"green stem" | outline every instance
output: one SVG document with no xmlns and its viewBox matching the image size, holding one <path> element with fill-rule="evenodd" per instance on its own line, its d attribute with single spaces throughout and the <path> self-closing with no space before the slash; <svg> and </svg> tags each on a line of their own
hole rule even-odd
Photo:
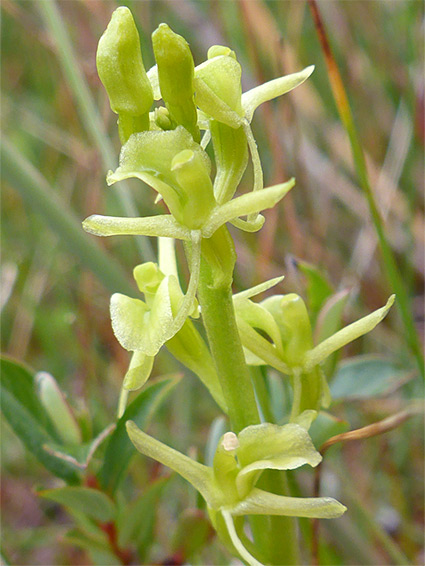
<svg viewBox="0 0 425 566">
<path fill-rule="evenodd" d="M 235 256 L 233 243 L 226 227 L 222 227 L 211 238 L 202 242 L 200 282 L 198 292 L 202 316 L 215 366 L 219 377 L 233 431 L 238 434 L 244 427 L 261 423 L 249 370 L 246 364 L 235 318 L 231 288 Z M 296 519 L 276 516 L 257 516 L 250 519 L 255 546 L 269 564 L 282 565 L 296 565 L 300 563 L 296 530 Z M 282 472 L 275 474 L 269 471 L 264 473 L 262 488 L 283 495 L 289 495 L 285 477 Z"/>
<path fill-rule="evenodd" d="M 260 420 L 250 376 L 245 362 L 242 348 L 236 324 L 233 306 L 232 293 L 230 286 L 218 287 L 211 286 L 201 264 L 201 273 L 199 289 L 199 297 L 203 320 L 207 333 L 211 351 L 223 391 L 234 433 L 238 433 L 244 428 L 253 424 L 259 424 Z"/>
</svg>

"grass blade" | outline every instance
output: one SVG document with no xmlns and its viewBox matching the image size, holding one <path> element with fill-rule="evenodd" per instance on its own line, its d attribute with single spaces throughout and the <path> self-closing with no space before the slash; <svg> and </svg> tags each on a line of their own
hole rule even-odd
<svg viewBox="0 0 425 566">
<path fill-rule="evenodd" d="M 404 284 L 391 247 L 386 237 L 382 218 L 377 206 L 372 188 L 370 184 L 364 155 L 355 124 L 349 102 L 339 70 L 331 48 L 327 34 L 318 8 L 316 0 L 308 0 L 319 39 L 325 58 L 331 87 L 340 118 L 348 135 L 353 155 L 353 159 L 359 182 L 367 201 L 380 246 L 383 262 L 387 277 L 396 294 L 401 316 L 405 329 L 405 338 L 408 345 L 415 357 L 421 375 L 425 380 L 425 365 L 420 343 L 413 319 L 409 296 Z"/>
<path fill-rule="evenodd" d="M 80 222 L 68 209 L 42 175 L 4 136 L 1 147 L 2 173 L 8 181 L 21 195 L 33 209 L 39 212 L 54 231 L 68 248 L 79 260 L 83 264 L 92 271 L 105 286 L 112 292 L 120 291 L 127 294 L 134 295 L 134 290 L 119 264 L 111 258 L 88 236 L 84 233 Z"/>
<path fill-rule="evenodd" d="M 84 77 L 77 63 L 69 35 L 67 31 L 55 0 L 48 0 L 37 4 L 46 26 L 57 47 L 60 64 L 72 93 L 76 101 L 83 125 L 98 149 L 105 169 L 115 169 L 117 160 L 116 153 L 106 132 L 105 128 Z M 128 216 L 139 216 L 128 186 L 122 181 L 118 194 L 124 213 Z M 154 259 L 153 252 L 149 240 L 145 238 L 136 239 L 141 254 L 146 261 Z"/>
</svg>

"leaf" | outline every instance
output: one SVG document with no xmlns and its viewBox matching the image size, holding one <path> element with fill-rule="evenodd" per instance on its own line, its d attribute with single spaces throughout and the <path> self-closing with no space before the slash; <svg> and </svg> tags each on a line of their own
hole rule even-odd
<svg viewBox="0 0 425 566">
<path fill-rule="evenodd" d="M 121 562 L 109 549 L 109 544 L 105 534 L 105 536 L 98 536 L 91 534 L 90 535 L 76 528 L 77 529 L 71 529 L 64 537 L 65 542 L 69 544 L 80 548 L 89 552 L 94 564 L 105 566 L 120 566 Z"/>
<path fill-rule="evenodd" d="M 100 522 L 105 523 L 113 520 L 116 514 L 116 509 L 112 500 L 106 495 L 100 491 L 92 488 L 68 486 L 62 488 L 46 490 L 37 493 L 41 496 L 76 511 L 83 513 L 89 517 Z"/>
<path fill-rule="evenodd" d="M 333 399 L 337 400 L 346 399 L 365 399 L 379 397 L 386 395 L 395 389 L 409 377 L 408 372 L 398 367 L 390 360 L 384 357 L 367 355 L 365 356 L 358 356 L 343 362 L 337 371 L 331 385 L 331 392 Z"/>
<path fill-rule="evenodd" d="M 174 376 L 156 382 L 147 386 L 127 408 L 123 416 L 118 420 L 116 429 L 110 438 L 107 445 L 103 464 L 99 474 L 99 479 L 103 488 L 112 494 L 116 489 L 128 465 L 131 458 L 135 453 L 134 448 L 127 434 L 125 424 L 127 420 L 133 420 L 139 427 L 145 427 L 149 421 L 153 413 L 165 397 L 176 384 L 179 379 Z"/>
<path fill-rule="evenodd" d="M 53 474 L 69 483 L 78 483 L 80 478 L 74 465 L 55 457 L 44 449 L 44 445 L 61 441 L 36 395 L 33 375 L 28 368 L 9 359 L 3 358 L 0 363 L 1 375 L 1 410 L 12 428 L 28 450 Z"/>
<path fill-rule="evenodd" d="M 74 414 L 71 408 L 53 376 L 46 372 L 38 372 L 35 377 L 38 395 L 42 404 L 54 425 L 63 442 L 76 445 L 81 443 L 81 431 Z"/>
<path fill-rule="evenodd" d="M 64 460 L 83 470 L 87 468 L 95 452 L 102 442 L 112 433 L 115 428 L 115 424 L 112 424 L 107 427 L 96 437 L 89 442 L 78 445 L 61 445 L 53 443 L 46 444 L 42 447 L 49 453 L 60 459 Z"/>
<path fill-rule="evenodd" d="M 333 289 L 326 276 L 322 274 L 320 270 L 315 266 L 303 261 L 296 260 L 297 268 L 302 272 L 305 277 L 306 283 L 306 290 L 308 301 L 309 313 L 313 324 L 316 319 L 318 312 L 323 306 L 325 302 L 333 293 Z"/>
<path fill-rule="evenodd" d="M 145 556 L 148 545 L 153 542 L 153 533 L 157 502 L 164 488 L 169 481 L 169 477 L 163 477 L 153 483 L 149 484 L 143 493 L 134 501 L 124 507 L 121 511 L 117 519 L 118 535 L 118 544 L 121 548 L 125 548 L 131 544 L 137 547 L 142 546 Z"/>
</svg>

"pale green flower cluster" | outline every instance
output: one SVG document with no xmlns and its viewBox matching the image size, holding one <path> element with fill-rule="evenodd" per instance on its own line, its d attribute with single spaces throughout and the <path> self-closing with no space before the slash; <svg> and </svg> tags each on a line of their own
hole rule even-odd
<svg viewBox="0 0 425 566">
<path fill-rule="evenodd" d="M 157 65 L 145 72 L 137 30 L 130 11 L 122 6 L 116 10 L 99 44 L 97 59 L 98 72 L 108 94 L 112 110 L 118 114 L 119 135 L 123 145 L 118 169 L 107 176 L 108 185 L 130 178 L 138 178 L 157 192 L 157 200 L 163 200 L 170 213 L 150 217 L 124 218 L 94 215 L 85 220 L 84 229 L 99 236 L 124 235 L 156 236 L 159 240 L 159 264 L 145 263 L 134 268 L 134 277 L 143 298 L 131 298 L 116 292 L 111 299 L 111 314 L 113 330 L 121 346 L 134 353 L 123 384 L 119 413 L 124 413 L 128 392 L 142 387 L 150 376 L 155 356 L 164 344 L 176 358 L 200 378 L 223 411 L 227 413 L 226 403 L 208 346 L 191 320 L 201 313 L 196 299 L 202 259 L 228 263 L 232 273 L 235 255 L 224 225 L 230 223 L 244 231 L 258 231 L 265 221 L 260 211 L 274 207 L 294 185 L 293 180 L 264 189 L 260 158 L 250 124 L 257 106 L 289 91 L 303 83 L 313 71 L 312 65 L 300 72 L 272 80 L 242 94 L 241 80 L 242 70 L 234 52 L 223 46 L 210 47 L 206 61 L 196 67 L 187 41 L 162 23 L 151 37 Z M 128 434 L 139 451 L 173 469 L 192 484 L 204 497 L 214 526 L 233 551 L 252 566 L 260 564 L 243 530 L 243 515 L 283 515 L 303 517 L 332 518 L 340 516 L 346 508 L 332 498 L 293 498 L 267 492 L 255 486 L 264 470 L 291 470 L 304 465 L 317 466 L 321 459 L 308 434 L 309 426 L 321 408 L 329 405 L 330 395 L 320 364 L 335 351 L 374 328 L 386 315 L 394 299 L 390 298 L 386 306 L 339 331 L 314 346 L 310 320 L 303 300 L 296 294 L 276 295 L 256 304 L 251 298 L 280 282 L 279 278 L 235 295 L 233 301 L 237 325 L 248 364 L 270 366 L 290 377 L 294 393 L 290 423 L 280 426 L 267 423 L 245 427 L 238 435 L 228 431 L 219 442 L 212 467 L 205 466 L 172 449 L 138 429 L 134 423 L 128 422 Z M 190 276 L 186 294 L 181 291 L 175 259 L 174 238 L 184 241 Z M 250 158 L 255 173 L 251 192 L 234 197 Z M 215 166 L 205 150 L 211 140 Z M 164 102 L 152 109 L 155 100 Z"/>
</svg>

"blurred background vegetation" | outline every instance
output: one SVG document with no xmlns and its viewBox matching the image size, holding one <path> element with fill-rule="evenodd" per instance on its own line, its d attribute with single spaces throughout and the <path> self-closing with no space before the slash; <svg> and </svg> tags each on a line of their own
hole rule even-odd
<svg viewBox="0 0 425 566">
<path fill-rule="evenodd" d="M 109 321 L 109 296 L 120 285 L 130 285 L 133 266 L 156 257 L 155 242 L 130 238 L 97 239 L 78 231 L 81 220 L 93 213 L 142 216 L 155 213 L 153 192 L 133 181 L 109 189 L 104 175 L 117 164 L 119 145 L 116 122 L 95 69 L 96 45 L 118 3 L 112 0 L 32 1 L 2 0 L 2 96 L 3 188 L 1 233 L 3 246 L 2 285 L 2 351 L 38 370 L 52 372 L 80 415 L 91 414 L 93 431 L 99 431 L 114 420 L 119 390 L 129 357 L 114 338 Z M 264 81 L 315 64 L 317 70 L 304 86 L 257 111 L 253 126 L 263 160 L 266 186 L 296 176 L 297 186 L 276 209 L 266 212 L 266 224 L 258 234 L 235 233 L 238 256 L 235 291 L 285 273 L 281 291 L 306 295 L 306 280 L 298 262 L 316 265 L 336 290 L 352 289 L 344 319 L 351 321 L 383 305 L 393 289 L 384 272 L 368 208 L 353 167 L 349 142 L 337 112 L 322 51 L 308 6 L 303 0 L 148 0 L 128 2 L 138 26 L 146 69 L 154 63 L 149 34 L 164 21 L 189 41 L 197 65 L 205 59 L 209 45 L 224 44 L 235 50 L 242 65 L 244 90 Z M 348 95 L 365 154 L 372 188 L 385 220 L 386 237 L 397 258 L 419 333 L 423 320 L 424 258 L 423 161 L 424 139 L 423 37 L 424 5 L 419 1 L 320 1 L 319 5 Z M 326 457 L 328 494 L 335 495 L 351 509 L 347 517 L 323 526 L 325 564 L 423 564 L 423 426 L 417 416 L 392 432 L 369 440 L 332 448 Z M 12 564 L 89 564 L 90 558 L 74 544 L 67 544 L 65 534 L 73 522 L 61 507 L 37 497 L 33 488 L 54 486 L 56 482 L 24 449 L 6 422 L 2 422 L 2 474 L 3 556 Z M 373 333 L 351 345 L 343 357 L 380 354 L 391 369 L 388 388 L 361 400 L 353 389 L 350 403 L 336 402 L 331 412 L 350 422 L 350 428 L 362 427 L 396 412 L 422 394 L 421 382 L 396 308 Z M 191 375 L 180 382 L 157 414 L 151 427 L 152 433 L 184 452 L 201 453 L 218 410 Z M 170 564 L 174 550 L 170 535 L 178 531 L 183 509 L 197 507 L 196 495 L 182 480 L 172 477 L 157 505 L 152 561 Z M 155 465 L 138 456 L 131 466 L 133 492 L 156 475 Z M 212 537 L 192 563 L 224 564 L 230 561 Z M 153 376 L 172 374 L 181 370 L 166 352 L 156 358 Z M 250 188 L 250 171 L 246 173 L 242 188 Z"/>
</svg>

